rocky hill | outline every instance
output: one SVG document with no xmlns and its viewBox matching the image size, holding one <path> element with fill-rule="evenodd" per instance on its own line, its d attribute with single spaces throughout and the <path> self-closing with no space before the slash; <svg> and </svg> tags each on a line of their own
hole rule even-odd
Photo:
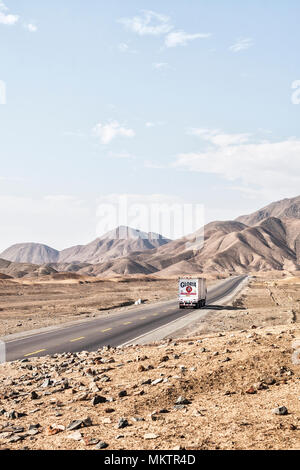
<svg viewBox="0 0 300 470">
<path fill-rule="evenodd" d="M 146 233 L 138 230 L 123 226 L 107 233 L 101 237 L 86 245 L 72 247 L 60 252 L 58 262 L 62 263 L 69 262 L 75 263 L 81 262 L 93 264 L 96 264 L 127 256 L 135 252 L 142 252 L 154 249 L 167 244 L 170 240 L 165 238 L 161 235 L 153 233 Z"/>
<path fill-rule="evenodd" d="M 10 261 L 18 263 L 26 263 L 37 264 L 41 265 L 47 263 L 57 262 L 59 258 L 59 251 L 56 250 L 46 245 L 35 243 L 23 243 L 21 244 L 16 244 L 10 247 L 0 254 L 0 258 Z"/>
<path fill-rule="evenodd" d="M 83 263 L 96 264 L 123 257 L 135 252 L 141 252 L 159 247 L 167 244 L 170 240 L 159 234 L 151 233 L 147 233 L 127 227 L 122 226 L 107 233 L 101 237 L 86 245 L 80 245 L 68 248 L 61 251 L 56 250 L 46 245 L 34 243 L 26 243 L 13 245 L 0 254 L 0 258 L 17 263 L 26 263 L 42 265 L 52 263 Z"/>
<path fill-rule="evenodd" d="M 31 244 L 27 247 L 20 245 L 7 250 L 1 256 L 6 259 L 17 260 L 28 263 L 35 259 L 35 264 L 46 264 L 46 270 L 75 272 L 82 275 L 103 276 L 142 274 L 156 274 L 160 276 L 176 276 L 185 274 L 218 273 L 240 273 L 254 271 L 282 270 L 295 271 L 300 270 L 300 196 L 274 203 L 250 215 L 241 217 L 234 221 L 219 221 L 210 223 L 195 233 L 177 240 L 171 241 L 159 235 L 143 232 L 125 227 L 120 227 L 87 245 L 77 246 L 58 252 L 47 247 Z M 11 275 L 13 268 L 2 270 L 0 264 L 0 273 Z M 27 266 L 25 271 L 32 269 Z M 32 271 L 39 273 L 36 268 Z"/>
<path fill-rule="evenodd" d="M 247 225 L 253 226 L 270 217 L 275 217 L 280 219 L 285 218 L 300 219 L 300 196 L 294 197 L 296 198 L 285 199 L 272 203 L 265 207 L 249 215 L 245 215 L 238 218 L 237 221 L 241 222 Z"/>
</svg>

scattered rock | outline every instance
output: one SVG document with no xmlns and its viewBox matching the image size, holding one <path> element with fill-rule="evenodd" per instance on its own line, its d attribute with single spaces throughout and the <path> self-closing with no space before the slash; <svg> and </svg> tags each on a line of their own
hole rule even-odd
<svg viewBox="0 0 300 470">
<path fill-rule="evenodd" d="M 115 409 L 111 408 L 107 408 L 103 411 L 105 411 L 105 413 L 110 414 L 115 412 Z"/>
<path fill-rule="evenodd" d="M 187 399 L 181 396 L 176 400 L 175 404 L 178 405 L 190 405 L 191 403 L 192 402 Z"/>
<path fill-rule="evenodd" d="M 132 421 L 137 422 L 143 422 L 146 420 L 144 418 L 140 417 L 134 417 L 133 416 Z"/>
<path fill-rule="evenodd" d="M 111 424 L 111 419 L 109 418 L 103 418 L 102 421 L 103 424 Z"/>
<path fill-rule="evenodd" d="M 103 441 L 99 442 L 96 446 L 96 449 L 100 450 L 105 449 L 109 447 L 109 445 Z"/>
<path fill-rule="evenodd" d="M 89 427 L 92 425 L 92 421 L 90 417 L 88 417 L 82 420 L 75 420 L 70 423 L 67 427 L 67 430 L 70 431 L 76 430 L 85 427 Z"/>
<path fill-rule="evenodd" d="M 60 425 L 51 425 L 47 427 L 46 434 L 50 436 L 52 436 L 64 431 L 65 429 L 65 427 Z"/>
<path fill-rule="evenodd" d="M 288 414 L 288 410 L 285 406 L 281 406 L 279 407 L 274 409 L 273 412 L 276 415 L 283 416 Z"/>
<path fill-rule="evenodd" d="M 151 384 L 154 386 L 159 384 L 163 382 L 163 379 L 161 378 L 154 380 Z"/>
<path fill-rule="evenodd" d="M 11 437 L 8 441 L 10 443 L 16 443 L 20 441 L 24 440 L 25 436 L 22 436 L 18 435 L 20 436 L 15 436 Z"/>
<path fill-rule="evenodd" d="M 158 438 L 159 436 L 153 433 L 147 433 L 149 434 L 145 434 L 144 437 L 145 440 L 153 440 Z"/>
<path fill-rule="evenodd" d="M 83 440 L 86 446 L 93 446 L 98 444 L 99 443 L 99 439 L 91 438 L 84 437 Z"/>
<path fill-rule="evenodd" d="M 163 363 L 169 361 L 169 357 L 168 356 L 164 356 L 160 359 L 160 363 Z"/>
<path fill-rule="evenodd" d="M 262 380 L 266 385 L 274 385 L 276 384 L 276 380 L 272 377 L 267 377 Z"/>
<path fill-rule="evenodd" d="M 82 440 L 82 436 L 81 432 L 77 431 L 78 432 L 75 432 L 71 434 L 70 434 L 65 438 L 73 440 L 78 441 Z"/>
<path fill-rule="evenodd" d="M 104 397 L 96 395 L 97 396 L 93 397 L 92 401 L 92 405 L 95 406 L 99 404 L 102 404 L 107 402 L 107 399 Z"/>
<path fill-rule="evenodd" d="M 80 429 L 83 425 L 83 421 L 81 420 L 74 420 L 76 421 L 72 421 L 67 427 L 67 430 L 70 431 Z"/>
<path fill-rule="evenodd" d="M 129 425 L 128 421 L 126 421 L 128 420 L 124 418 L 120 418 L 117 426 L 118 429 L 122 429 L 128 427 Z"/>
</svg>

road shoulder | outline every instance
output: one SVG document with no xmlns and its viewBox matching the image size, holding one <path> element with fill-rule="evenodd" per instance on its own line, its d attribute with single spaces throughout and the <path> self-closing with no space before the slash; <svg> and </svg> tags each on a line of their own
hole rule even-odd
<svg viewBox="0 0 300 470">
<path fill-rule="evenodd" d="M 164 326 L 147 333 L 128 342 L 121 346 L 134 345 L 145 345 L 160 341 L 168 338 L 183 337 L 189 334 L 191 334 L 198 329 L 200 322 L 204 320 L 207 315 L 218 312 L 211 309 L 203 309 L 199 310 L 194 310 L 189 314 Z M 246 278 L 228 295 L 222 299 L 222 303 L 225 307 L 229 303 L 245 288 L 249 281 L 249 278 Z"/>
</svg>

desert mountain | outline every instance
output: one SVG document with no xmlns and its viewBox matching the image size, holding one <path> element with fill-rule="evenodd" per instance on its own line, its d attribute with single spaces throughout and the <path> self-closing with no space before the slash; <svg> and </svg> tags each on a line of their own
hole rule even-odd
<svg viewBox="0 0 300 470">
<path fill-rule="evenodd" d="M 4 266 L 8 261 L 0 261 L 0 273 L 10 276 L 29 276 L 31 271 L 35 277 L 60 272 L 76 273 L 79 275 L 104 276 L 139 274 L 150 275 L 154 274 L 168 277 L 181 275 L 207 273 L 241 273 L 253 271 L 284 270 L 292 271 L 300 270 L 300 197 L 273 203 L 251 215 L 241 217 L 234 221 L 219 221 L 210 223 L 195 233 L 177 240 L 171 241 L 159 235 L 142 232 L 122 226 L 87 245 L 73 247 L 58 253 L 46 246 L 46 251 L 39 246 L 36 253 L 48 262 L 40 266 L 15 263 Z M 26 251 L 20 252 L 12 247 L 12 252 L 17 260 L 24 260 Z M 28 248 L 27 253 L 31 255 L 30 259 L 38 259 L 34 252 Z M 8 249 L 1 257 L 6 253 L 10 254 Z"/>
<path fill-rule="evenodd" d="M 51 275 L 57 272 L 52 266 L 46 265 L 41 265 L 26 263 L 21 263 L 13 262 L 2 259 L 0 259 L 0 268 L 1 278 L 3 279 L 6 277 L 18 278 L 47 276 Z"/>
<path fill-rule="evenodd" d="M 154 267 L 162 275 L 178 275 L 191 272 L 200 272 L 239 273 L 264 270 L 298 270 L 300 261 L 300 219 L 286 218 L 281 219 L 273 217 L 269 217 L 256 225 L 250 226 L 237 221 L 215 222 L 208 224 L 204 229 L 204 237 L 200 237 L 198 231 L 194 234 L 172 242 L 165 246 L 151 252 L 146 252 L 137 256 L 133 256 L 136 262 L 142 262 Z"/>
<path fill-rule="evenodd" d="M 166 244 L 170 241 L 161 235 L 153 233 L 147 233 L 127 227 L 120 227 L 96 239 L 88 245 L 81 245 L 68 248 L 60 252 L 46 245 L 31 243 L 27 243 L 14 245 L 0 254 L 1 258 L 12 262 L 21 263 L 39 264 L 40 265 L 52 263 L 83 263 L 96 264 L 127 256 L 135 252 L 142 252 L 146 250 L 151 250 Z"/>
<path fill-rule="evenodd" d="M 270 217 L 283 218 L 300 219 L 300 196 L 288 199 L 285 199 L 272 203 L 265 207 L 249 215 L 241 216 L 236 220 L 250 226 L 253 226 Z"/>
<path fill-rule="evenodd" d="M 167 244 L 170 240 L 166 239 L 161 235 L 153 233 L 146 233 L 138 230 L 123 226 L 111 231 L 87 245 L 73 247 L 62 251 L 59 256 L 59 263 L 76 263 L 80 262 L 96 264 L 127 256 L 135 252 L 143 252 L 146 250 L 151 250 Z"/>
<path fill-rule="evenodd" d="M 59 253 L 58 251 L 48 246 L 42 244 L 30 243 L 23 243 L 14 245 L 4 251 L 0 256 L 1 258 L 18 263 L 23 263 L 40 264 L 56 262 L 58 261 Z"/>
</svg>

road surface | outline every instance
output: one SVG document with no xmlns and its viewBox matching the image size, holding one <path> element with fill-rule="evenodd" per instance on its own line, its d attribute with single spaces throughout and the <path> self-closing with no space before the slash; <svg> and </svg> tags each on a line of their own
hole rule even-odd
<svg viewBox="0 0 300 470">
<path fill-rule="evenodd" d="M 143 305 L 121 312 L 108 315 L 97 319 L 54 328 L 47 331 L 34 334 L 28 332 L 28 336 L 6 341 L 6 361 L 10 361 L 39 356 L 51 355 L 57 353 L 85 351 L 94 351 L 104 346 L 120 346 L 130 341 L 187 315 L 191 313 L 190 309 L 179 309 L 177 300 L 173 300 L 150 305 Z M 238 276 L 230 278 L 211 287 L 208 292 L 208 300 L 207 304 L 211 306 L 218 303 L 236 289 L 247 276 Z M 199 309 L 199 315 L 203 312 Z"/>
</svg>

